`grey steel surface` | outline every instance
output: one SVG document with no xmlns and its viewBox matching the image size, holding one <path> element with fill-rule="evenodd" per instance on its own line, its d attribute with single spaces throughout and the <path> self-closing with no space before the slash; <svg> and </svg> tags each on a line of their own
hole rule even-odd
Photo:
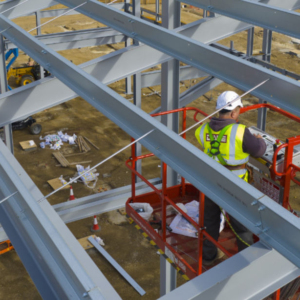
<svg viewBox="0 0 300 300">
<path fill-rule="evenodd" d="M 4 144 L 0 140 L 0 195 L 1 199 L 18 190 L 18 193 L 0 205 L 0 216 L 2 225 L 4 228 L 29 274 L 35 283 L 43 299 L 81 299 L 86 292 L 86 299 L 113 299 L 120 299 L 118 295 L 95 265 L 91 259 L 85 252 L 81 246 L 47 201 L 45 201 L 39 205 L 36 202 L 42 195 L 35 185 Z"/>
<path fill-rule="evenodd" d="M 268 296 L 277 289 L 297 278 L 300 274 L 300 270 L 275 250 L 266 248 L 262 243 L 259 242 L 239 253 L 215 267 L 207 271 L 203 274 L 191 280 L 170 293 L 158 299 L 163 300 L 180 300 L 184 299 L 195 300 L 206 300 L 210 299 L 217 300 L 225 300 L 223 299 L 238 300 L 244 299 L 253 300 L 261 300 Z"/>
<path fill-rule="evenodd" d="M 222 81 L 216 78 L 209 76 L 185 91 L 180 95 L 180 107 L 183 107 L 189 104 L 206 93 L 212 90 L 220 84 L 222 83 Z"/>
<path fill-rule="evenodd" d="M 300 232 L 300 220 L 282 207 L 269 201 L 274 202 L 242 180 L 238 180 L 229 170 L 220 168 L 219 164 L 212 160 L 208 160 L 206 155 L 198 149 L 136 107 L 95 79 L 50 49 L 44 48 L 41 43 L 25 32 L 17 29 L 15 24 L 0 16 L 0 28 L 11 26 L 4 34 L 12 40 L 39 63 L 46 66 L 48 70 L 92 105 L 100 111 L 135 139 L 155 128 L 153 133 L 142 140 L 141 144 L 154 153 L 157 157 L 165 162 L 171 167 L 233 216 L 250 230 L 276 249 L 295 264 L 300 267 L 299 251 L 300 247 L 300 239 L 294 239 Z M 272 220 L 281 226 L 268 227 Z M 289 231 L 290 235 L 282 234 Z M 257 205 L 250 204 L 256 201 Z"/>
<path fill-rule="evenodd" d="M 89 237 L 88 239 L 90 243 L 92 243 L 95 248 L 107 259 L 109 263 L 113 265 L 113 266 L 127 281 L 138 293 L 142 296 L 146 293 L 140 285 L 125 271 L 109 253 L 100 245 L 99 245 L 93 237 Z"/>
<path fill-rule="evenodd" d="M 125 207 L 125 203 L 131 196 L 131 185 L 129 185 L 124 187 L 118 188 L 108 191 L 88 196 L 71 201 L 65 202 L 52 206 L 64 223 L 68 223 L 72 222 L 103 213 Z M 153 191 L 145 183 L 141 182 L 136 184 L 136 195 L 147 193 Z M 160 178 L 157 178 L 149 180 L 156 188 L 161 189 L 161 182 Z M 5 232 L 1 226 L 0 228 L 0 242 L 7 240 L 8 238 Z"/>
<path fill-rule="evenodd" d="M 179 75 L 180 62 L 174 58 L 169 61 L 165 62 L 161 65 L 161 110 L 164 111 L 174 110 L 179 108 L 179 80 L 180 82 Z M 166 0 L 162 2 L 162 27 L 172 30 L 180 26 L 180 12 L 181 7 L 179 2 L 172 0 Z M 178 134 L 179 128 L 179 114 L 175 113 L 161 116 L 161 122 L 170 129 Z M 167 187 L 173 186 L 177 184 L 177 173 L 168 166 L 167 169 Z"/>
<path fill-rule="evenodd" d="M 3 16 L 7 17 L 11 19 L 19 17 L 23 15 L 31 14 L 35 12 L 36 11 L 47 8 L 50 6 L 58 4 L 56 1 L 50 0 L 31 0 L 24 3 L 10 10 L 9 10 L 8 9 L 13 7 L 22 2 L 24 1 L 22 0 L 7 0 L 9 1 L 1 2 L 0 7 L 0 13 L 4 12 L 4 11 L 8 10 L 7 12 L 3 13 Z"/>
<path fill-rule="evenodd" d="M 166 295 L 167 294 L 173 290 L 176 289 L 177 283 L 177 271 L 166 259 L 163 255 L 160 255 L 160 296 Z"/>
<path fill-rule="evenodd" d="M 258 83 L 270 78 L 269 82 L 253 92 L 256 97 L 263 99 L 286 110 L 295 114 L 300 114 L 300 102 L 298 101 L 300 90 L 300 83 L 293 80 L 240 59 L 196 41 L 152 24 L 117 10 L 104 5 L 99 2 L 92 0 L 78 9 L 82 13 L 117 30 L 154 48 L 164 52 L 183 62 L 194 66 L 222 80 L 243 90 L 248 90 Z M 60 0 L 59 2 L 70 7 L 73 7 L 79 4 L 80 0 Z M 289 91 L 289 98 L 286 97 L 286 91 Z"/>
<path fill-rule="evenodd" d="M 181 81 L 193 79 L 201 77 L 205 77 L 209 75 L 208 74 L 202 71 L 190 66 L 180 66 L 179 73 L 179 80 Z M 142 88 L 146 87 L 150 87 L 158 85 L 162 84 L 161 83 L 161 70 L 154 70 L 156 71 L 146 72 L 142 73 L 141 84 Z"/>
<path fill-rule="evenodd" d="M 45 79 L 11 91 L 0 96 L 0 127 L 8 123 L 23 119 L 32 114 L 61 103 L 76 97 L 76 93 L 67 87 L 57 79 L 45 78 Z M 122 49 L 109 54 L 81 65 L 82 69 L 104 83 L 108 84 L 128 76 L 166 61 L 170 59 L 170 57 L 160 52 L 145 45 L 137 46 L 131 46 L 126 49 Z M 205 43 L 211 43 L 242 30 L 249 28 L 248 24 L 243 23 L 224 17 L 196 21 L 194 25 L 184 26 L 181 33 L 193 38 L 198 38 Z M 190 68 L 183 71 L 186 76 L 196 76 L 197 72 L 194 68 Z M 210 34 L 207 33 L 210 27 L 214 29 Z M 207 74 L 199 70 L 199 74 Z"/>
<path fill-rule="evenodd" d="M 7 75 L 6 66 L 5 51 L 4 38 L 1 34 L 0 37 L 0 93 L 4 93 L 8 90 Z M 4 136 L 4 140 L 7 147 L 9 148 L 12 153 L 14 153 L 13 137 L 12 130 L 12 124 L 8 124 L 4 126 L 3 130 Z"/>
<path fill-rule="evenodd" d="M 36 38 L 52 49 L 56 51 L 85 47 L 96 46 L 104 44 L 109 44 L 122 42 L 126 41 L 124 35 L 116 31 L 109 28 L 96 28 L 98 29 L 80 30 L 61 33 L 45 34 L 36 36 Z M 8 40 L 4 42 L 7 50 L 17 47 L 13 43 Z"/>
<path fill-rule="evenodd" d="M 272 6 L 272 0 L 268 1 L 267 5 L 257 1 L 245 0 L 241 1 L 237 0 L 186 0 L 185 3 L 216 13 L 258 26 L 293 37 L 300 38 L 299 21 L 300 23 L 300 14 L 292 11 L 274 6 Z M 291 7 L 295 2 L 295 0 L 284 0 L 286 7 Z"/>
</svg>

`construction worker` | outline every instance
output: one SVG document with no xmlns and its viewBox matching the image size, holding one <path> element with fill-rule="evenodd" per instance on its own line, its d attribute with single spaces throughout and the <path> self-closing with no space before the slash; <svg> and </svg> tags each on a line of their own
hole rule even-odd
<svg viewBox="0 0 300 300">
<path fill-rule="evenodd" d="M 249 179 L 249 173 L 246 168 L 247 163 L 250 155 L 254 157 L 260 157 L 266 152 L 266 144 L 260 135 L 252 135 L 248 128 L 244 125 L 236 123 L 240 113 L 240 109 L 243 105 L 240 98 L 219 112 L 219 118 L 212 118 L 210 122 L 202 124 L 196 131 L 195 135 L 202 148 L 205 153 L 231 171 L 240 178 L 248 183 Z M 220 221 L 221 208 L 206 196 L 205 201 L 204 225 L 208 234 L 209 234 L 217 241 L 219 237 Z M 246 244 L 251 245 L 253 242 L 253 236 L 251 232 L 236 220 L 230 216 L 230 222 L 234 230 L 241 239 L 237 238 L 238 249 L 240 251 L 246 248 Z M 220 258 L 220 252 L 212 242 L 205 240 L 203 246 L 203 263 L 210 266 L 216 259 Z M 225 91 L 218 97 L 216 109 L 219 109 L 240 96 L 232 91 Z"/>
</svg>

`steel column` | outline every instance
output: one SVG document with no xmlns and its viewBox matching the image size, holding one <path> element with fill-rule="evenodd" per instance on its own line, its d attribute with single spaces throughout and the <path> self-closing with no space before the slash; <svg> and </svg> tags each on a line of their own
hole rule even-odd
<svg viewBox="0 0 300 300">
<path fill-rule="evenodd" d="M 176 289 L 177 279 L 177 271 L 166 259 L 163 255 L 160 255 L 160 296 L 163 296 L 167 294 L 173 290 Z M 184 299 L 186 298 L 181 298 Z"/>
<path fill-rule="evenodd" d="M 272 38 L 272 31 L 268 30 L 269 29 L 264 29 L 263 31 L 263 35 L 262 54 L 263 52 L 262 60 L 270 63 L 271 58 Z M 258 110 L 257 123 L 257 127 L 262 130 L 264 131 L 266 130 L 267 112 L 267 108 L 262 108 Z M 259 103 L 267 103 L 267 102 L 261 99 L 259 99 Z"/>
<path fill-rule="evenodd" d="M 246 53 L 247 57 L 251 57 L 253 55 L 253 51 L 254 35 L 254 27 L 253 27 L 249 29 L 248 28 L 247 43 L 247 49 Z"/>
<path fill-rule="evenodd" d="M 134 104 L 139 108 L 141 108 L 142 104 L 142 95 L 141 91 L 142 87 L 141 84 L 142 80 L 141 78 L 142 74 L 140 72 L 133 75 L 134 100 Z M 140 0 L 133 0 L 132 4 L 133 6 L 133 15 L 139 18 L 141 9 L 140 6 Z M 136 143 L 135 146 L 135 156 L 140 156 L 142 153 L 142 147 L 140 143 Z M 143 161 L 139 160 L 135 163 L 135 168 L 141 175 L 142 173 L 142 162 Z M 135 178 L 136 182 L 140 182 L 142 180 L 137 176 L 135 176 Z M 136 39 L 132 42 L 138 47 L 139 43 Z"/>
<path fill-rule="evenodd" d="M 173 110 L 179 108 L 179 60 L 173 59 L 169 61 L 162 64 L 161 91 L 161 110 L 164 111 Z M 173 0 L 166 0 L 162 2 L 162 27 L 172 30 L 180 26 L 180 2 Z M 173 131 L 178 133 L 179 127 L 179 117 L 177 113 L 173 114 L 166 115 L 161 118 L 163 124 Z M 169 166 L 167 169 L 167 186 L 172 186 L 177 184 L 177 173 L 173 171 Z"/>
<path fill-rule="evenodd" d="M 0 93 L 4 93 L 4 92 L 8 91 L 7 74 L 6 66 L 5 53 L 5 46 L 4 39 L 2 35 L 0 35 Z M 4 126 L 4 135 L 5 143 L 8 148 L 11 152 L 12 153 L 14 153 L 13 136 L 11 123 Z"/>
</svg>

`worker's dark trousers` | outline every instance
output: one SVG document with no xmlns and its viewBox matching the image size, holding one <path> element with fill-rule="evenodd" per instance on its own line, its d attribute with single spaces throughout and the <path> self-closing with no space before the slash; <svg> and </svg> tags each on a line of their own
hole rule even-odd
<svg viewBox="0 0 300 300">
<path fill-rule="evenodd" d="M 220 214 L 221 212 L 220 207 L 207 197 L 205 197 L 204 225 L 206 228 L 207 233 L 211 235 L 217 241 L 219 237 L 220 221 Z M 244 241 L 250 245 L 253 244 L 253 236 L 251 232 L 240 223 L 232 217 L 230 215 L 230 222 L 232 226 L 237 233 Z M 206 239 L 203 244 L 203 260 L 213 260 L 217 255 L 217 249 L 215 245 Z M 237 238 L 237 243 L 239 251 L 243 250 L 248 247 Z"/>
</svg>

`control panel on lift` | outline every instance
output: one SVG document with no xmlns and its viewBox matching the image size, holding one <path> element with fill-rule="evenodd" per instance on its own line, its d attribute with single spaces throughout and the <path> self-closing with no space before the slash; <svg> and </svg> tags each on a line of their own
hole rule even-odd
<svg viewBox="0 0 300 300">
<path fill-rule="evenodd" d="M 267 146 L 266 152 L 264 154 L 261 158 L 262 159 L 257 160 L 258 162 L 262 160 L 263 160 L 266 167 L 268 167 L 273 164 L 273 158 L 274 152 L 278 146 L 279 146 L 284 143 L 284 142 L 259 129 L 253 126 L 249 128 L 249 129 L 252 134 L 257 134 L 261 135 L 265 142 Z M 277 160 L 276 169 L 278 172 L 282 172 L 284 167 L 285 152 L 285 148 L 280 150 L 277 156 Z M 293 164 L 300 166 L 300 145 L 299 145 L 294 148 Z M 258 165 L 256 161 L 254 159 L 250 159 L 250 163 L 257 167 L 258 167 L 260 170 L 262 166 Z"/>
<path fill-rule="evenodd" d="M 262 157 L 257 159 L 250 156 L 249 164 L 253 167 L 253 185 L 259 190 L 272 199 L 278 203 L 282 204 L 283 199 L 284 189 L 278 182 L 273 181 L 270 177 L 270 171 L 269 167 L 273 164 L 273 160 L 274 152 L 278 146 L 280 146 L 284 142 L 253 126 L 249 128 L 249 129 L 252 134 L 257 134 L 261 135 L 267 145 L 267 149 Z M 280 150 L 277 156 L 276 170 L 281 173 L 284 169 L 285 152 L 285 148 Z M 300 166 L 300 144 L 294 148 L 293 164 Z"/>
</svg>

